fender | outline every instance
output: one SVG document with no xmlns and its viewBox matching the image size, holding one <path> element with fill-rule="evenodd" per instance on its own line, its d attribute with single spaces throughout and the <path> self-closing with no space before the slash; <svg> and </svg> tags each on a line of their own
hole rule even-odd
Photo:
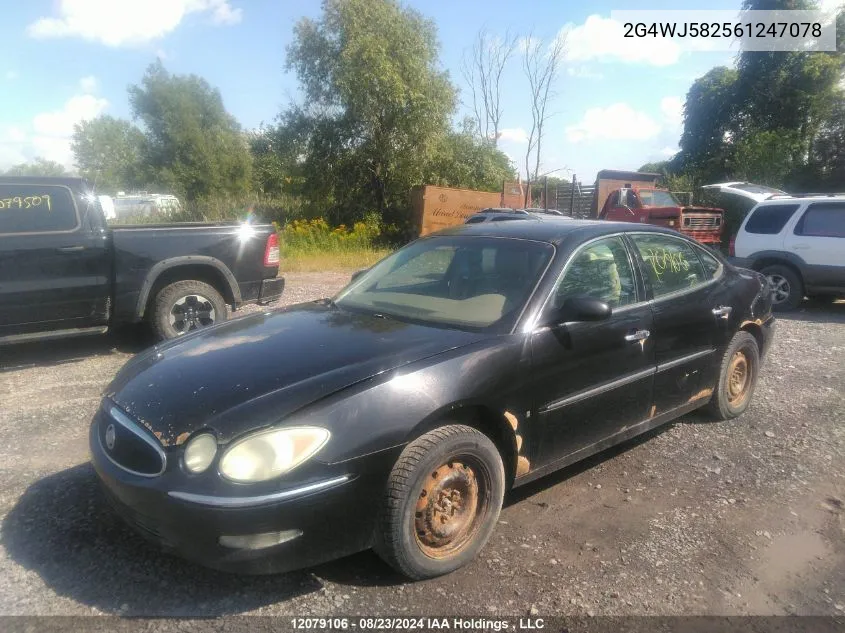
<svg viewBox="0 0 845 633">
<path fill-rule="evenodd" d="M 193 265 L 210 266 L 218 270 L 223 276 L 227 283 L 236 304 L 241 303 L 241 295 L 238 283 L 230 269 L 224 263 L 217 259 L 209 256 L 192 255 L 176 257 L 163 260 L 155 264 L 148 273 L 141 287 L 135 311 L 136 318 L 141 318 L 144 313 L 150 291 L 161 274 L 167 270 L 176 267 L 186 265 Z"/>
<path fill-rule="evenodd" d="M 787 251 L 768 250 L 753 253 L 745 258 L 756 270 L 757 264 L 760 260 L 769 259 L 779 259 L 788 262 L 799 269 L 802 274 L 808 264 L 799 256 Z"/>
</svg>

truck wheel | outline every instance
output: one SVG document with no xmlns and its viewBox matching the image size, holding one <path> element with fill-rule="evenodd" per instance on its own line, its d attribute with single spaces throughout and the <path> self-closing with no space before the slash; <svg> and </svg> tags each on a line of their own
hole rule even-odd
<svg viewBox="0 0 845 633">
<path fill-rule="evenodd" d="M 227 320 L 228 316 L 227 305 L 220 293 L 208 284 L 193 279 L 171 283 L 160 290 L 154 300 L 150 317 L 151 324 L 156 335 L 161 339 L 166 340 Z"/>
<path fill-rule="evenodd" d="M 420 580 L 446 574 L 468 564 L 484 546 L 496 525 L 504 496 L 504 470 L 501 456 L 492 441 L 481 432 L 468 426 L 454 424 L 440 427 L 427 433 L 406 446 L 390 474 L 382 502 L 375 537 L 375 549 L 384 560 L 407 577 Z"/>
<path fill-rule="evenodd" d="M 794 270 L 786 266 L 780 265 L 774 265 L 763 268 L 760 272 L 767 277 L 772 293 L 772 309 L 780 311 L 795 310 L 803 300 L 804 292 L 802 280 Z"/>
<path fill-rule="evenodd" d="M 746 410 L 750 403 L 757 381 L 759 369 L 759 348 L 756 340 L 753 335 L 745 331 L 740 331 L 733 337 L 724 354 L 721 362 L 718 383 L 709 403 L 709 409 L 719 420 L 728 420 L 739 416 Z"/>
</svg>

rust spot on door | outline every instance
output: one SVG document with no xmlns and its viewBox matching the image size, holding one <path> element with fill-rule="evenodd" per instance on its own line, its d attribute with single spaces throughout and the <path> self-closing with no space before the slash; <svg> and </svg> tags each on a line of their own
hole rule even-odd
<svg viewBox="0 0 845 633">
<path fill-rule="evenodd" d="M 516 476 L 518 477 L 524 475 L 528 473 L 530 469 L 530 463 L 528 459 L 522 455 L 517 458 L 516 471 Z"/>
<path fill-rule="evenodd" d="M 694 394 L 689 398 L 688 403 L 707 398 L 711 396 L 713 392 L 713 388 L 708 388 L 700 391 L 698 393 Z"/>
</svg>

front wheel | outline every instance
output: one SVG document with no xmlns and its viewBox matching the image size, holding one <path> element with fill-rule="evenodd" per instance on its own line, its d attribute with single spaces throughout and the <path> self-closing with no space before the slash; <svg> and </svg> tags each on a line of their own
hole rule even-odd
<svg viewBox="0 0 845 633">
<path fill-rule="evenodd" d="M 151 324 L 158 338 L 166 340 L 227 320 L 228 314 L 226 302 L 219 292 L 208 284 L 193 279 L 171 283 L 160 290 L 153 301 L 150 318 Z"/>
<path fill-rule="evenodd" d="M 481 432 L 471 427 L 455 424 L 440 427 L 411 442 L 402 452 L 390 475 L 382 503 L 375 539 L 375 549 L 379 555 L 399 572 L 414 580 L 420 580 L 446 574 L 468 564 L 484 546 L 495 527 L 502 505 L 505 484 L 502 458 L 493 442 Z"/>
<path fill-rule="evenodd" d="M 740 331 L 733 337 L 722 358 L 718 383 L 709 404 L 710 411 L 720 419 L 725 420 L 737 417 L 743 413 L 749 405 L 756 385 L 759 371 L 760 357 L 758 344 L 754 336 L 745 331 Z"/>
</svg>

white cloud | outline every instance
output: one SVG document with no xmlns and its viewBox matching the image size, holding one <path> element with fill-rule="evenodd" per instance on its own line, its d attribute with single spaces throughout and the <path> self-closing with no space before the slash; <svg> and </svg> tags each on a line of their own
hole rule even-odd
<svg viewBox="0 0 845 633">
<path fill-rule="evenodd" d="M 213 24 L 229 25 L 239 22 L 242 17 L 242 9 L 230 6 L 230 0 L 60 0 L 58 4 L 58 16 L 41 17 L 27 27 L 27 33 L 34 38 L 78 37 L 114 47 L 140 44 L 160 38 L 175 29 L 187 15 L 194 13 L 210 13 Z"/>
<path fill-rule="evenodd" d="M 603 139 L 614 140 L 645 140 L 655 137 L 661 130 L 660 125 L 646 114 L 635 110 L 628 104 L 620 102 L 611 105 L 605 108 L 598 107 L 588 109 L 579 123 L 566 128 L 566 135 L 569 142 L 577 143 L 587 140 Z"/>
<path fill-rule="evenodd" d="M 528 133 L 522 128 L 506 128 L 499 130 L 498 140 L 502 141 L 509 141 L 515 143 L 523 144 L 528 142 Z"/>
<path fill-rule="evenodd" d="M 650 64 L 656 66 L 665 66 L 677 63 L 680 56 L 680 48 L 677 43 L 669 39 L 655 38 L 625 38 L 623 25 L 618 21 L 598 15 L 591 15 L 581 25 L 568 24 L 564 26 L 558 37 L 566 37 L 566 59 L 570 61 L 585 61 L 592 60 Z"/>
<path fill-rule="evenodd" d="M 17 71 L 11 70 L 10 70 L 5 73 L 5 79 L 10 81 L 14 80 L 18 78 L 18 74 Z"/>
<path fill-rule="evenodd" d="M 98 82 L 96 77 L 90 75 L 85 77 L 80 80 L 79 85 L 80 88 L 84 94 L 91 94 L 97 91 L 98 86 Z"/>
<path fill-rule="evenodd" d="M 670 147 L 666 146 L 660 150 L 660 154 L 668 158 L 674 156 L 680 149 L 676 147 Z"/>
<path fill-rule="evenodd" d="M 683 125 L 683 118 L 684 98 L 677 96 L 669 96 L 663 98 L 660 103 L 660 107 L 664 117 L 670 127 L 679 128 Z"/>
<path fill-rule="evenodd" d="M 580 66 L 571 66 L 566 69 L 566 74 L 571 77 L 586 79 L 595 79 L 599 80 L 604 79 L 604 74 L 590 70 L 588 67 L 579 65 Z"/>
<path fill-rule="evenodd" d="M 69 144 L 76 123 L 97 117 L 106 110 L 109 104 L 107 100 L 90 94 L 77 94 L 68 99 L 60 109 L 37 114 L 28 125 L 13 125 L 0 129 L 0 171 L 14 164 L 31 160 L 38 156 L 61 163 L 69 169 L 73 169 L 73 155 Z M 80 81 L 81 86 L 85 85 L 90 76 Z"/>
</svg>

